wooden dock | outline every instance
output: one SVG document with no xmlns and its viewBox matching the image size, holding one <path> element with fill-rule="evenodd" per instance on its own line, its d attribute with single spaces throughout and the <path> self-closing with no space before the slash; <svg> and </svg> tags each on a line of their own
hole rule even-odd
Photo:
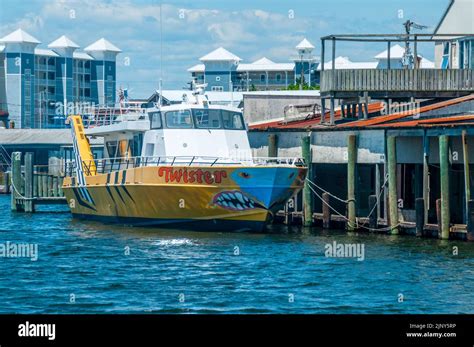
<svg viewBox="0 0 474 347">
<path fill-rule="evenodd" d="M 24 160 L 24 165 L 22 165 L 22 152 L 13 152 L 11 166 L 11 210 L 21 212 L 35 212 L 35 206 L 41 204 L 65 204 L 66 200 L 63 193 L 62 188 L 63 177 L 61 175 L 48 173 L 47 168 L 34 165 L 33 153 L 25 153 Z"/>
</svg>

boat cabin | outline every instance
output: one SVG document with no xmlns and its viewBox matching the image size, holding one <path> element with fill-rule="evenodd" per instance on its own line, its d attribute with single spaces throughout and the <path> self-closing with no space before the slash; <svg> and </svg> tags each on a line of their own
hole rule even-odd
<svg viewBox="0 0 474 347">
<path fill-rule="evenodd" d="M 173 157 L 220 158 L 250 159 L 252 155 L 247 134 L 247 129 L 240 109 L 203 103 L 190 104 L 184 103 L 177 105 L 166 106 L 159 108 L 155 107 L 132 112 L 128 111 L 112 119 L 104 125 L 99 123 L 94 127 L 92 122 L 86 130 L 86 135 L 94 137 L 103 137 L 105 146 L 104 157 L 111 159 L 128 159 L 134 157 L 159 158 L 163 161 Z"/>
</svg>

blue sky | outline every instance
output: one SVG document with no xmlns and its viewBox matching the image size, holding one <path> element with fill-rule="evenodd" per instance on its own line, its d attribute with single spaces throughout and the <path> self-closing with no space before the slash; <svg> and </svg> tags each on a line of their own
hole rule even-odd
<svg viewBox="0 0 474 347">
<path fill-rule="evenodd" d="M 190 79 L 186 69 L 199 62 L 199 58 L 213 49 L 222 46 L 231 51 L 248 63 L 265 56 L 277 62 L 288 62 L 294 54 L 294 48 L 303 37 L 307 37 L 316 47 L 315 55 L 320 56 L 320 37 L 328 34 L 369 33 L 402 33 L 404 20 L 410 19 L 428 26 L 427 32 L 433 32 L 450 0 L 297 0 L 289 1 L 267 0 L 244 0 L 236 1 L 214 0 L 163 1 L 163 80 L 165 89 L 182 89 Z M 0 37 L 20 27 L 39 39 L 44 46 L 65 33 L 82 48 L 103 36 L 123 50 L 117 59 L 117 76 L 118 84 L 128 88 L 132 97 L 148 97 L 157 87 L 160 74 L 160 0 L 35 0 L 0 0 Z M 374 55 L 386 48 L 384 44 L 338 44 L 337 55 L 347 56 L 354 61 L 370 61 Z M 429 59 L 433 58 L 433 45 L 422 44 L 419 51 Z"/>
</svg>

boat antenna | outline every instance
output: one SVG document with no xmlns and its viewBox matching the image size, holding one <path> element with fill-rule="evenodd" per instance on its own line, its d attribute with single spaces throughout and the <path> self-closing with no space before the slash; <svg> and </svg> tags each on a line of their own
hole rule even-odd
<svg viewBox="0 0 474 347">
<path fill-rule="evenodd" d="M 412 28 L 414 29 L 421 30 L 428 28 L 427 26 L 420 24 L 417 23 L 410 20 L 408 20 L 402 24 L 405 28 L 406 35 L 405 48 L 404 54 L 402 60 L 402 64 L 403 64 L 405 68 L 409 68 L 413 66 L 414 62 L 418 57 L 414 57 L 412 53 L 411 54 L 410 44 L 409 40 Z"/>
<path fill-rule="evenodd" d="M 163 74 L 163 31 L 162 18 L 163 20 L 162 11 L 162 1 L 160 1 L 160 69 L 159 90 L 159 109 L 161 109 L 162 105 L 162 94 Z"/>
</svg>

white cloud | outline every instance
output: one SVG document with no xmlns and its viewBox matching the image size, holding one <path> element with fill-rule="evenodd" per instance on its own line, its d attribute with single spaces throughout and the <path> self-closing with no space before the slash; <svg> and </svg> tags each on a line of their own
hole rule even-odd
<svg viewBox="0 0 474 347">
<path fill-rule="evenodd" d="M 123 51 L 118 57 L 117 79 L 119 83 L 130 86 L 140 97 L 151 93 L 159 75 L 160 57 L 160 5 L 154 2 L 136 4 L 129 0 L 85 0 L 65 1 L 50 0 L 43 2 L 37 2 L 38 8 L 34 10 L 27 6 L 15 16 L 7 18 L 3 17 L 0 26 L 0 36 L 21 27 L 31 33 L 46 45 L 61 35 L 67 35 L 82 47 L 85 46 L 104 36 Z M 275 61 L 287 62 L 291 52 L 303 35 L 308 26 L 309 19 L 302 18 L 291 20 L 286 13 L 275 13 L 267 10 L 257 9 L 229 10 L 206 8 L 183 8 L 165 3 L 162 8 L 163 14 L 163 59 L 164 83 L 167 88 L 182 88 L 190 78 L 186 69 L 198 62 L 198 58 L 219 46 L 223 46 L 238 55 L 247 62 L 264 55 Z M 126 66 L 123 61 L 125 57 L 129 58 L 131 66 Z"/>
</svg>

